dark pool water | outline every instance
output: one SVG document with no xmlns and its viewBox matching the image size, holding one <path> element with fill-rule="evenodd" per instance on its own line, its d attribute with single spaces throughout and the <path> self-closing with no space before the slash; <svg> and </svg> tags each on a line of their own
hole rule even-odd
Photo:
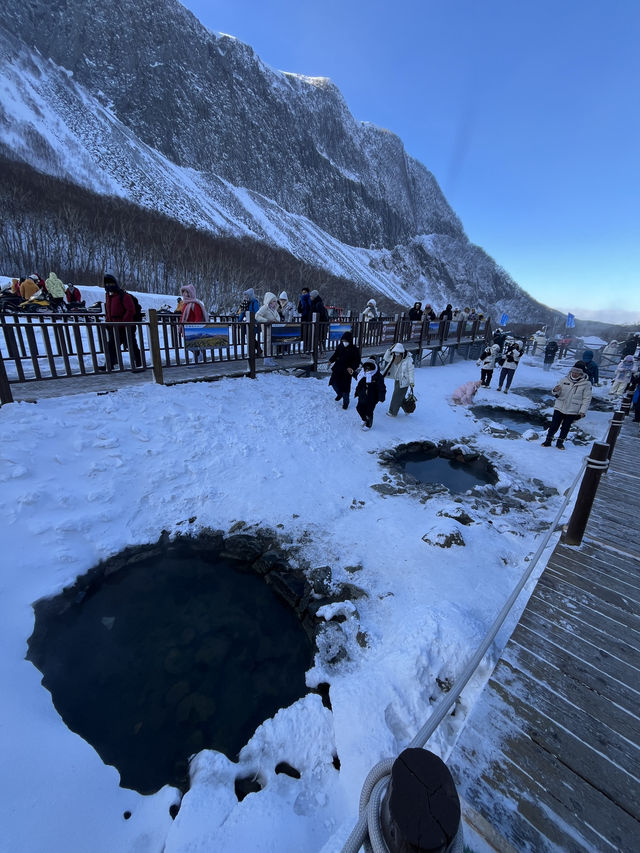
<svg viewBox="0 0 640 853">
<path fill-rule="evenodd" d="M 550 420 L 538 412 L 513 410 L 489 406 L 475 406 L 470 409 L 476 418 L 489 419 L 495 423 L 521 434 L 532 428 L 548 427 Z"/>
<path fill-rule="evenodd" d="M 151 794 L 167 783 L 185 790 L 188 786 L 188 756 L 204 748 L 217 749 L 233 760 L 259 724 L 306 693 L 304 674 L 311 664 L 311 644 L 293 610 L 277 597 L 259 576 L 216 558 L 208 561 L 185 545 L 177 545 L 162 556 L 151 557 L 110 576 L 82 602 L 64 609 L 63 597 L 36 604 L 36 622 L 27 657 L 39 668 L 57 709 L 67 726 L 88 741 L 107 764 L 114 765 L 120 773 L 122 786 Z"/>
<path fill-rule="evenodd" d="M 437 455 L 432 451 L 419 451 L 408 453 L 397 460 L 401 468 L 421 482 L 445 485 L 453 493 L 463 493 L 480 484 L 493 484 L 497 481 L 497 477 L 485 461 L 479 459 L 468 462 L 460 462 Z"/>
</svg>

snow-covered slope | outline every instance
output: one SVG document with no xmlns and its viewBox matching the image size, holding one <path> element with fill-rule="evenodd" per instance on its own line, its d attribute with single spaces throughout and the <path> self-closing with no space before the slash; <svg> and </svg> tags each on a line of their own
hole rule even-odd
<svg viewBox="0 0 640 853">
<path fill-rule="evenodd" d="M 468 239 L 430 172 L 407 154 L 395 134 L 353 119 L 338 89 L 329 80 L 282 73 L 265 66 L 249 47 L 230 37 L 210 33 L 175 0 L 127 0 L 97 9 L 85 0 L 65 0 L 56 4 L 7 0 L 0 30 L 0 153 L 48 174 L 71 180 L 99 194 L 112 194 L 216 235 L 252 238 L 283 249 L 305 263 L 408 306 L 417 298 L 476 306 L 497 316 L 505 310 L 514 319 L 526 319 L 534 303 L 496 263 Z"/>
</svg>

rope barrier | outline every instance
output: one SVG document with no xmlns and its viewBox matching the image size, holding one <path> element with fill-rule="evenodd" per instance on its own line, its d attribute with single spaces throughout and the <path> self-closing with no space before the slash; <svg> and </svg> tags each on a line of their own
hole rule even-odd
<svg viewBox="0 0 640 853">
<path fill-rule="evenodd" d="M 551 537 L 555 532 L 577 485 L 587 467 L 606 470 L 610 462 L 597 460 L 588 455 L 583 461 L 576 477 L 567 491 L 553 522 L 544 536 L 531 562 L 503 606 L 484 639 L 449 692 L 437 701 L 429 718 L 409 743 L 409 747 L 423 748 L 459 697 L 490 647 L 546 548 Z M 357 853 L 364 846 L 366 853 L 389 853 L 380 825 L 380 803 L 386 789 L 394 759 L 384 759 L 373 767 L 364 781 L 360 797 L 359 819 L 343 846 L 341 853 Z M 451 853 L 462 853 L 463 847 L 462 825 L 451 846 Z"/>
<path fill-rule="evenodd" d="M 609 460 L 598 460 L 591 457 L 587 457 L 587 468 L 599 470 L 606 470 L 609 466 Z"/>
</svg>

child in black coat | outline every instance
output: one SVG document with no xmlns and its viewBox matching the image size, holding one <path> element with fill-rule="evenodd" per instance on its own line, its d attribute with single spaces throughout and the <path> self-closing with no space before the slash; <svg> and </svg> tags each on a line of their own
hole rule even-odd
<svg viewBox="0 0 640 853">
<path fill-rule="evenodd" d="M 356 408 L 363 422 L 362 430 L 368 430 L 372 427 L 374 409 L 378 402 L 384 402 L 386 395 L 386 389 L 384 380 L 376 363 L 368 358 L 363 364 L 364 374 L 356 386 L 355 395 L 358 400 Z"/>
</svg>

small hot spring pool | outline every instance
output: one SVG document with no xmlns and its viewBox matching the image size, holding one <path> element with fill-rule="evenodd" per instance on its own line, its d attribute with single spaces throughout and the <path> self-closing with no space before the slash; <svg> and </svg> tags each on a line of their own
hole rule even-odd
<svg viewBox="0 0 640 853">
<path fill-rule="evenodd" d="M 495 484 L 498 480 L 498 476 L 492 464 L 478 453 L 469 453 L 465 454 L 453 450 L 447 446 L 438 446 L 430 442 L 413 442 L 382 454 L 383 461 L 413 478 L 421 483 L 445 486 L 452 493 L 464 493 L 478 485 Z"/>
<path fill-rule="evenodd" d="M 530 429 L 548 429 L 550 420 L 538 411 L 527 411 L 503 408 L 494 406 L 478 405 L 470 408 L 474 416 L 480 419 L 489 419 L 494 423 L 499 424 L 505 428 L 522 434 Z"/>
<path fill-rule="evenodd" d="M 305 674 L 312 662 L 312 644 L 294 611 L 256 573 L 238 570 L 238 564 L 180 542 L 153 554 L 92 584 L 83 597 L 73 590 L 35 604 L 35 629 L 29 641 L 28 659 L 43 673 L 42 683 L 51 693 L 54 705 L 67 726 L 91 744 L 105 763 L 116 766 L 123 786 L 148 795 L 168 784 L 187 790 L 189 756 L 204 748 L 219 750 L 233 760 L 259 724 L 306 693 Z"/>
</svg>

